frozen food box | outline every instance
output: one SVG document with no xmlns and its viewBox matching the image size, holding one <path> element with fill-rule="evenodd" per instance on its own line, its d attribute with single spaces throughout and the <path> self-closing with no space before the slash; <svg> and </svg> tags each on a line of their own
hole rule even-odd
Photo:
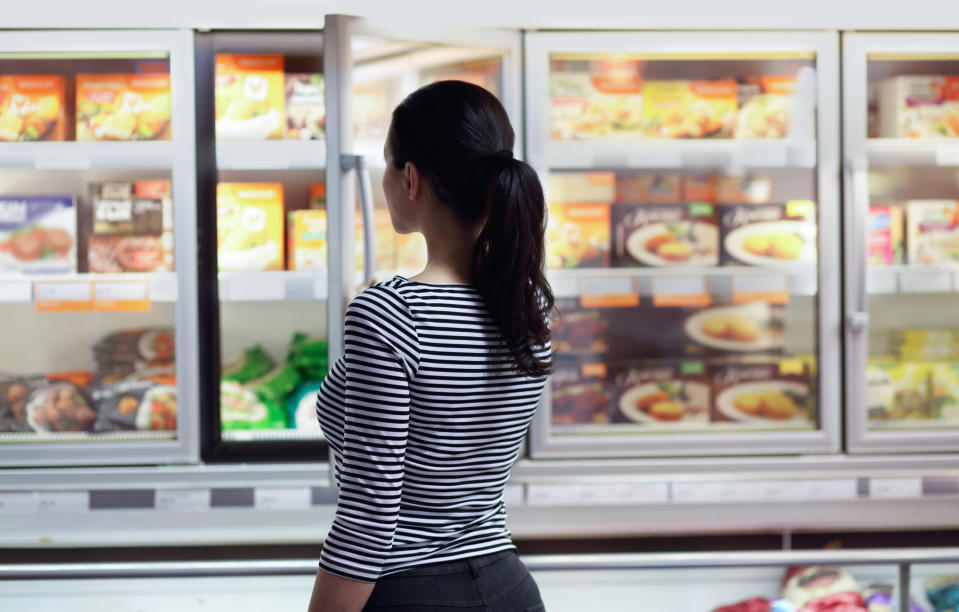
<svg viewBox="0 0 959 612">
<path fill-rule="evenodd" d="M 902 207 L 893 205 L 884 206 L 870 206 L 867 224 L 867 249 L 868 265 L 875 266 L 897 265 L 905 263 L 904 234 L 904 223 Z"/>
<path fill-rule="evenodd" d="M 657 267 L 680 266 L 713 266 L 718 264 L 718 251 L 719 233 L 717 228 L 714 205 L 707 203 L 695 203 L 688 205 L 616 205 L 612 207 L 611 217 L 613 249 L 612 262 L 614 266 L 644 266 Z"/>
<path fill-rule="evenodd" d="M 67 122 L 65 114 L 65 78 L 60 75 L 17 75 L 15 76 L 0 76 L 0 141 L 64 141 L 67 136 Z"/>
<path fill-rule="evenodd" d="M 801 360 L 786 359 L 780 360 L 755 359 L 739 363 L 723 361 L 709 364 L 708 371 L 712 395 L 711 421 L 716 422 L 734 422 L 746 426 L 775 429 L 788 427 L 806 429 L 814 427 L 816 422 L 816 387 L 814 378 Z"/>
<path fill-rule="evenodd" d="M 427 246 L 423 234 L 416 232 L 405 234 L 395 234 L 396 254 L 396 261 L 397 271 L 402 274 L 409 274 L 419 272 L 426 266 L 427 260 Z"/>
<path fill-rule="evenodd" d="M 577 203 L 610 202 L 615 199 L 617 187 L 617 176 L 611 172 L 551 172 L 548 176 L 547 189 L 550 201 L 557 203 Z"/>
<path fill-rule="evenodd" d="M 867 87 L 867 138 L 876 138 L 880 137 L 879 119 L 879 83 L 874 81 L 870 81 Z"/>
<path fill-rule="evenodd" d="M 98 414 L 95 431 L 148 430 L 146 431 L 176 431 L 178 409 L 176 389 L 175 385 L 159 385 L 150 380 L 126 380 L 101 385 L 93 389 L 91 395 Z"/>
<path fill-rule="evenodd" d="M 219 183 L 217 189 L 218 269 L 226 271 L 282 270 L 284 266 L 284 243 L 283 187 L 282 183 Z"/>
<path fill-rule="evenodd" d="M 172 190 L 170 180 L 145 180 L 137 181 L 134 185 L 134 213 L 141 214 L 145 211 L 150 211 L 154 214 L 158 208 L 161 212 L 161 228 L 160 239 L 163 251 L 163 269 L 169 271 L 174 270 L 174 256 L 173 211 Z M 149 226 L 152 230 L 155 225 L 152 221 Z M 138 231 L 136 225 L 134 230 Z"/>
<path fill-rule="evenodd" d="M 582 309 L 578 299 L 560 298 L 556 300 L 554 315 L 551 320 L 552 334 L 552 344 L 557 354 L 568 355 L 597 355 L 609 351 L 609 339 L 607 335 L 609 328 L 609 320 L 603 309 Z"/>
<path fill-rule="evenodd" d="M 284 67 L 284 56 L 278 55 L 231 54 L 220 53 L 215 58 L 215 103 L 216 137 L 220 139 L 251 140 L 282 139 L 286 130 Z"/>
<path fill-rule="evenodd" d="M 766 75 L 748 79 L 746 83 L 739 84 L 738 93 L 739 107 L 734 136 L 739 139 L 781 139 L 788 136 L 793 106 L 793 97 L 796 87 L 796 77 L 773 75 Z"/>
<path fill-rule="evenodd" d="M 710 355 L 729 354 L 736 355 L 763 354 L 782 354 L 786 322 L 785 310 L 782 306 L 761 302 L 750 302 L 742 304 L 721 303 L 707 307 L 682 309 L 683 318 L 676 324 L 684 338 L 673 341 L 681 347 L 683 342 L 698 346 L 702 354 Z M 691 348 L 686 348 L 685 354 L 695 354 Z M 666 326 L 665 320 L 659 327 Z M 649 316 L 655 319 L 656 313 Z M 655 309 L 669 311 L 674 309 Z"/>
<path fill-rule="evenodd" d="M 917 200 L 906 203 L 907 234 L 906 238 L 908 261 L 911 265 L 959 265 L 959 200 Z"/>
<path fill-rule="evenodd" d="M 549 115 L 550 138 L 557 140 L 611 138 L 621 137 L 640 138 L 643 132 L 644 96 L 640 61 L 634 60 L 614 61 L 588 61 L 572 63 L 561 70 L 550 70 L 549 81 L 550 106 Z"/>
<path fill-rule="evenodd" d="M 314 183 L 309 186 L 309 208 L 314 209 L 325 209 L 326 205 L 326 194 L 327 192 L 325 183 Z"/>
<path fill-rule="evenodd" d="M 722 245 L 722 265 L 777 266 L 799 264 L 815 264 L 817 255 L 817 231 L 815 205 L 809 201 L 791 201 L 784 204 L 752 205 L 719 205 L 720 237 Z"/>
<path fill-rule="evenodd" d="M 610 365 L 610 372 L 614 389 L 613 421 L 626 422 L 664 429 L 704 426 L 709 422 L 710 389 L 703 361 L 657 361 Z"/>
<path fill-rule="evenodd" d="M 77 220 L 75 199 L 71 196 L 32 196 L 0 196 L 0 273 L 28 274 L 39 273 L 71 273 L 77 271 Z"/>
<path fill-rule="evenodd" d="M 89 219 L 82 219 L 79 225 L 85 250 L 81 259 L 80 269 L 85 272 L 106 273 L 171 271 L 173 266 L 172 200 L 170 196 L 169 181 L 144 181 L 136 183 L 122 182 L 92 183 Z"/>
<path fill-rule="evenodd" d="M 133 140 L 170 140 L 171 90 L 169 74 L 79 74 L 76 78 L 76 137 L 78 141 Z"/>
<path fill-rule="evenodd" d="M 867 366 L 867 413 L 871 427 L 906 425 L 910 422 L 926 423 L 930 427 L 929 421 L 935 421 L 940 425 L 959 425 L 959 364 L 946 362 L 921 361 L 917 362 L 881 362 L 873 360 Z"/>
<path fill-rule="evenodd" d="M 547 266 L 554 268 L 606 267 L 609 263 L 610 237 L 610 205 L 603 203 L 558 204 L 550 203 L 546 234 L 547 250 Z"/>
<path fill-rule="evenodd" d="M 575 362 L 558 366 L 551 377 L 552 386 L 551 391 L 552 404 L 551 409 L 552 425 L 559 426 L 603 425 L 611 422 L 611 389 L 606 376 L 606 365 L 602 363 Z"/>
<path fill-rule="evenodd" d="M 679 202 L 681 198 L 681 179 L 679 174 L 669 173 L 645 173 L 643 174 L 619 174 L 616 178 L 616 185 L 615 202 L 636 204 L 649 203 L 672 203 Z"/>
<path fill-rule="evenodd" d="M 288 212 L 288 224 L 287 231 L 288 247 L 287 261 L 289 270 L 326 270 L 328 261 L 327 226 L 326 210 L 298 210 Z"/>
<path fill-rule="evenodd" d="M 325 83 L 323 74 L 286 74 L 285 79 L 286 138 L 301 140 L 321 140 L 325 138 Z"/>
<path fill-rule="evenodd" d="M 959 136 L 959 76 L 911 75 L 894 77 L 880 81 L 878 95 L 879 135 L 884 138 L 951 138 Z"/>
<path fill-rule="evenodd" d="M 681 80 L 659 81 L 645 81 L 643 88 L 643 119 L 645 135 L 650 138 L 676 139 L 681 138 L 729 138 L 733 136 L 737 117 L 737 84 L 734 79 L 710 81 L 691 81 Z"/>
<path fill-rule="evenodd" d="M 716 203 L 716 190 L 717 176 L 710 174 L 697 174 L 683 176 L 682 199 L 688 202 L 705 202 Z"/>
<path fill-rule="evenodd" d="M 744 176 L 725 176 L 721 175 L 714 178 L 714 194 L 716 203 L 731 204 L 760 204 L 769 203 L 772 198 L 772 181 L 770 177 L 765 175 L 749 174 Z"/>
<path fill-rule="evenodd" d="M 374 250 L 376 271 L 389 271 L 396 270 L 398 265 L 398 249 L 401 244 L 406 251 L 405 270 L 421 270 L 426 264 L 425 239 L 412 234 L 402 238 L 394 230 L 388 209 L 375 208 L 373 212 L 374 235 L 375 243 Z M 364 250 L 363 223 L 361 215 L 357 214 L 355 229 L 354 243 L 356 255 L 356 268 L 359 272 L 363 269 L 365 258 Z"/>
</svg>

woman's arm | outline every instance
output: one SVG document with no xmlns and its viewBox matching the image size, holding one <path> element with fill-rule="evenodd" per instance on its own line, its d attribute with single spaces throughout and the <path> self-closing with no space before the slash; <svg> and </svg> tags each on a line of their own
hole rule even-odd
<svg viewBox="0 0 959 612">
<path fill-rule="evenodd" d="M 338 576 L 320 569 L 317 574 L 313 589 L 308 612 L 358 612 L 363 609 L 376 583 L 363 582 Z"/>
</svg>

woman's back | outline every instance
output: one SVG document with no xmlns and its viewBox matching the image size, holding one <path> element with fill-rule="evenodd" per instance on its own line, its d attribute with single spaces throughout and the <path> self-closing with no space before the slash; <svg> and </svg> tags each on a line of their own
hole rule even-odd
<svg viewBox="0 0 959 612">
<path fill-rule="evenodd" d="M 341 487 L 340 510 L 324 548 L 321 566 L 337 575 L 366 580 L 422 564 L 469 557 L 514 548 L 506 528 L 502 493 L 544 385 L 545 377 L 519 374 L 479 292 L 469 284 L 424 284 L 398 277 L 367 290 L 350 305 L 346 320 L 347 351 L 324 382 L 317 406 L 321 424 L 334 452 L 336 477 Z M 540 355 L 547 360 L 549 346 Z"/>
</svg>

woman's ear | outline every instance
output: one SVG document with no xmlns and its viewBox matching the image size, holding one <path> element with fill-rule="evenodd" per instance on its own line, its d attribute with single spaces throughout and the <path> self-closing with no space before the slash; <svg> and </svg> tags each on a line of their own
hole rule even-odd
<svg viewBox="0 0 959 612">
<path fill-rule="evenodd" d="M 404 186 L 408 192 L 409 199 L 414 200 L 417 198 L 422 188 L 422 178 L 417 168 L 413 163 L 408 161 L 405 165 L 404 170 Z"/>
</svg>

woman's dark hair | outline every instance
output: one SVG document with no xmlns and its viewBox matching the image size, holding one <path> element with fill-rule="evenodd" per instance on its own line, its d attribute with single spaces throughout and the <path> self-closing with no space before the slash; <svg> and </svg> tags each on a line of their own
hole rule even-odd
<svg viewBox="0 0 959 612">
<path fill-rule="evenodd" d="M 481 87 L 460 81 L 441 81 L 423 87 L 411 94 L 394 110 L 388 142 L 394 165 L 400 170 L 411 161 L 430 185 L 438 199 L 452 208 L 458 217 L 467 222 L 485 221 L 473 250 L 470 280 L 483 297 L 494 321 L 499 327 L 518 370 L 533 377 L 551 373 L 552 357 L 539 353 L 550 340 L 549 314 L 554 304 L 554 297 L 543 272 L 546 207 L 542 187 L 536 173 L 528 164 L 513 157 L 514 133 L 505 110 L 495 96 Z"/>
</svg>

